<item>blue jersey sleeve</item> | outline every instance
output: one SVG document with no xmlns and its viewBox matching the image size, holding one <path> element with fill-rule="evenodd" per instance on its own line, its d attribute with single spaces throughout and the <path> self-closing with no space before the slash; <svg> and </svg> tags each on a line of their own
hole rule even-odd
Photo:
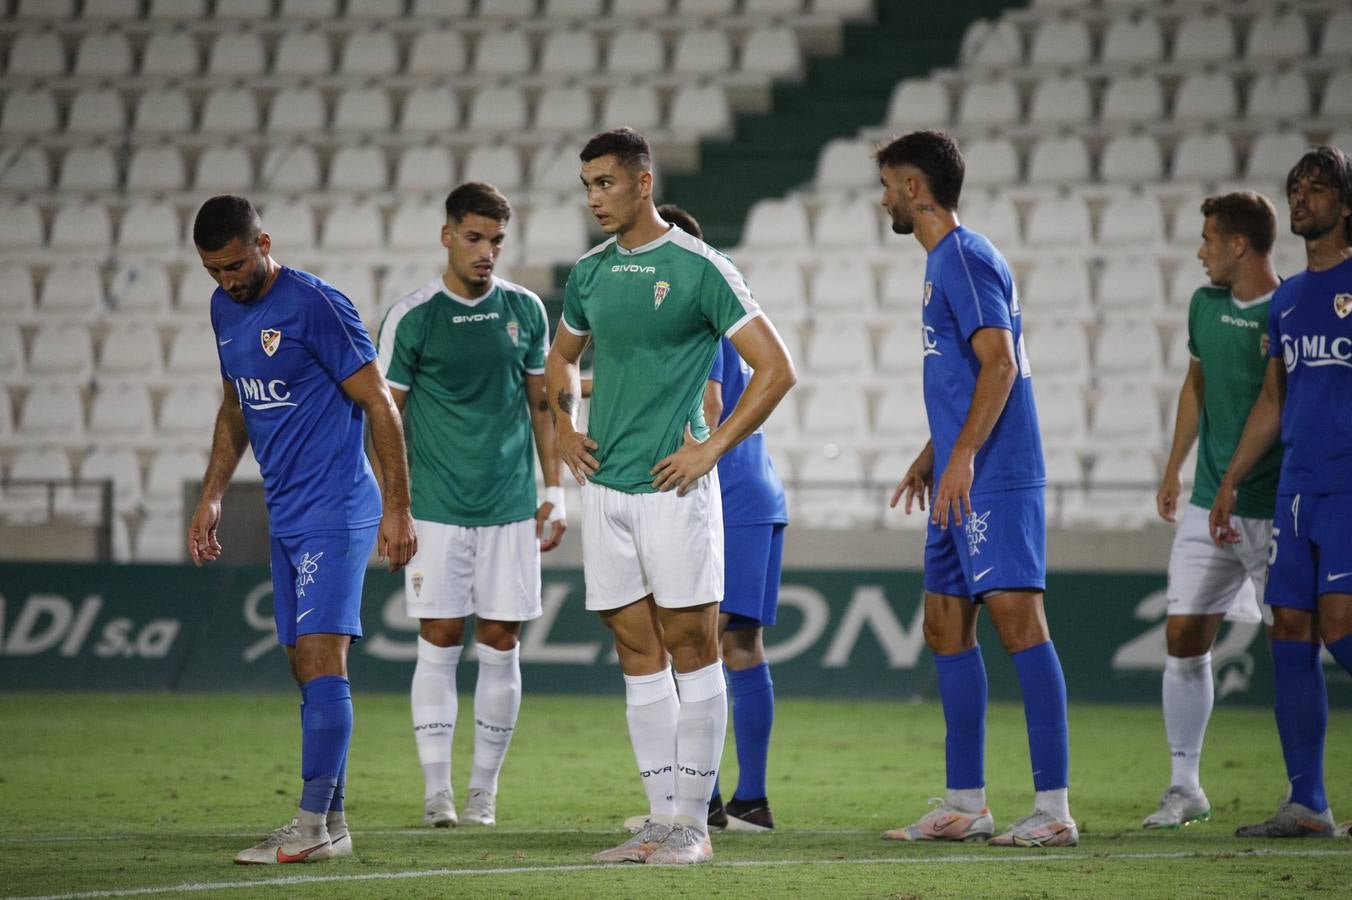
<svg viewBox="0 0 1352 900">
<path fill-rule="evenodd" d="M 377 357 L 376 351 L 354 306 L 348 298 L 336 290 L 319 288 L 309 307 L 306 322 L 307 332 L 303 337 L 310 352 L 335 383 L 340 383 Z"/>
<path fill-rule="evenodd" d="M 1269 304 L 1268 319 L 1268 358 L 1283 358 L 1283 348 L 1280 329 L 1280 311 L 1286 307 L 1285 297 L 1279 286 Z"/>
<path fill-rule="evenodd" d="M 1011 315 L 1012 284 L 1007 271 L 997 267 L 988 255 L 974 252 L 959 239 L 952 254 L 947 257 L 940 276 L 944 297 L 949 304 L 964 339 L 970 340 L 974 332 L 983 327 L 997 327 L 1013 331 Z"/>
</svg>

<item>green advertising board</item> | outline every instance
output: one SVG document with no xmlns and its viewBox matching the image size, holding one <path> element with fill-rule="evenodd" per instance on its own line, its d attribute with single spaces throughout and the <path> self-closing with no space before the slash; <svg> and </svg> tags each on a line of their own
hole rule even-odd
<svg viewBox="0 0 1352 900">
<path fill-rule="evenodd" d="M 0 564 L 0 689 L 163 690 L 290 690 L 286 657 L 274 638 L 269 570 L 263 567 L 34 564 Z M 921 577 L 917 571 L 788 570 L 784 574 L 778 623 L 765 638 L 779 695 L 913 699 L 937 697 L 934 669 L 923 640 Z M 1158 703 L 1164 658 L 1164 574 L 1078 572 L 1049 576 L 1047 611 L 1073 701 Z M 578 570 L 545 570 L 542 617 L 523 628 L 521 657 L 527 690 L 550 692 L 622 692 L 612 641 L 596 616 L 584 610 L 582 575 Z M 364 637 L 351 652 L 350 671 L 361 690 L 406 691 L 416 655 L 417 623 L 404 615 L 403 579 L 372 568 L 366 578 L 363 614 Z M 1218 700 L 1223 703 L 1270 704 L 1271 666 L 1261 625 L 1225 624 L 1213 650 Z M 993 699 L 1018 699 L 1017 673 L 984 616 L 981 631 Z M 1352 705 L 1352 691 L 1331 668 L 1330 701 L 1339 706 Z M 475 667 L 465 667 L 461 689 L 472 689 Z"/>
</svg>

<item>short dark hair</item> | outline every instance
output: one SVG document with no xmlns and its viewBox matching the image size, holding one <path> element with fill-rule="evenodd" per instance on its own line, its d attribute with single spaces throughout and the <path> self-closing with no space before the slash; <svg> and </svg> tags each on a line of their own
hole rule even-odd
<svg viewBox="0 0 1352 900">
<path fill-rule="evenodd" d="M 1330 145 L 1322 145 L 1306 152 L 1291 169 L 1286 180 L 1287 196 L 1301 178 L 1317 176 L 1331 184 L 1338 191 L 1340 202 L 1347 207 L 1352 207 L 1352 165 L 1347 156 L 1340 148 Z M 1352 240 L 1352 216 L 1344 220 L 1345 236 Z"/>
<path fill-rule="evenodd" d="M 649 143 L 641 133 L 629 127 L 621 127 L 593 135 L 584 146 L 580 154 L 581 161 L 585 163 L 607 155 L 615 155 L 620 164 L 632 172 L 650 170 L 652 166 L 652 155 Z"/>
<path fill-rule="evenodd" d="M 207 200 L 196 213 L 193 229 L 194 243 L 199 249 L 210 252 L 219 250 L 234 239 L 239 238 L 249 241 L 255 238 L 262 230 L 261 220 L 255 207 L 247 198 L 237 195 L 218 195 Z"/>
<path fill-rule="evenodd" d="M 1201 211 L 1204 217 L 1214 217 L 1219 230 L 1225 234 L 1243 236 L 1255 252 L 1261 255 L 1267 255 L 1275 244 L 1276 230 L 1276 211 L 1271 201 L 1263 195 L 1250 191 L 1239 191 L 1206 198 L 1201 205 Z"/>
<path fill-rule="evenodd" d="M 687 233 L 699 239 L 703 239 L 702 229 L 694 216 L 675 204 L 663 204 L 657 208 L 657 212 L 662 219 L 678 227 Z"/>
<path fill-rule="evenodd" d="M 880 168 L 910 165 L 919 169 L 924 175 L 936 202 L 945 209 L 951 211 L 957 208 L 965 173 L 965 162 L 955 140 L 945 132 L 934 130 L 921 130 L 908 133 L 876 146 L 873 155 Z"/>
<path fill-rule="evenodd" d="M 448 194 L 445 203 L 446 217 L 460 223 L 468 214 L 477 214 L 501 222 L 507 222 L 511 216 L 511 207 L 506 197 L 494 186 L 481 182 L 467 182 L 458 186 Z"/>
</svg>

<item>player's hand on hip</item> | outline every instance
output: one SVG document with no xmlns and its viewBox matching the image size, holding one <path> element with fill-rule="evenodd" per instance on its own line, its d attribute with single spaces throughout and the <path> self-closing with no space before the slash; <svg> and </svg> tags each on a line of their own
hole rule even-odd
<svg viewBox="0 0 1352 900">
<path fill-rule="evenodd" d="M 913 500 L 918 500 L 918 508 L 922 511 L 926 509 L 927 500 L 931 495 L 933 484 L 933 459 L 922 453 L 911 465 L 897 486 L 890 500 L 890 507 L 895 508 L 904 494 L 905 498 L 904 509 L 905 514 L 911 515 Z"/>
<path fill-rule="evenodd" d="M 1209 529 L 1214 542 L 1219 546 L 1238 543 L 1241 537 L 1231 522 L 1236 500 L 1236 490 L 1222 479 L 1211 509 L 1209 519 Z"/>
<path fill-rule="evenodd" d="M 969 518 L 972 514 L 970 494 L 974 478 L 974 455 L 955 450 L 932 497 L 931 510 L 931 521 L 943 528 L 947 528 L 951 517 L 955 524 L 962 525 L 964 512 Z"/>
<path fill-rule="evenodd" d="M 539 548 L 541 552 L 549 552 L 560 544 L 567 527 L 567 522 L 561 504 L 557 505 L 547 500 L 538 507 L 535 517 L 536 527 L 536 536 L 539 541 Z M 549 530 L 546 538 L 546 529 Z"/>
<path fill-rule="evenodd" d="M 218 540 L 217 533 L 221 510 L 220 502 L 203 501 L 198 506 L 191 521 L 187 537 L 190 557 L 196 566 L 200 567 L 203 562 L 216 560 L 220 555 L 222 548 Z"/>
<path fill-rule="evenodd" d="M 659 461 L 650 471 L 654 478 L 651 486 L 662 492 L 676 489 L 678 496 L 683 496 L 705 475 L 716 465 L 717 459 L 707 444 L 696 439 L 687 424 L 685 429 L 684 442 L 678 450 Z"/>
<path fill-rule="evenodd" d="M 1163 520 L 1170 523 L 1176 523 L 1178 500 L 1181 494 L 1181 481 L 1177 475 L 1170 473 L 1166 473 L 1162 481 L 1156 497 L 1157 509 L 1158 513 Z"/>
<path fill-rule="evenodd" d="M 574 429 L 566 428 L 558 432 L 558 449 L 560 457 L 579 485 L 586 483 L 599 468 L 599 463 L 590 451 L 598 450 L 599 445 L 587 435 Z"/>
<path fill-rule="evenodd" d="M 396 510 L 388 509 L 383 513 L 379 528 L 378 547 L 378 558 L 388 561 L 388 572 L 394 573 L 400 570 L 417 553 L 417 541 L 415 528 L 412 516 L 407 510 Z"/>
</svg>

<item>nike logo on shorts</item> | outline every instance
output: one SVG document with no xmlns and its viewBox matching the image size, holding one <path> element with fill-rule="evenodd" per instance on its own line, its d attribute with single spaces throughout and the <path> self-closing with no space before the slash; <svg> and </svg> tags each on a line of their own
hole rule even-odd
<svg viewBox="0 0 1352 900">
<path fill-rule="evenodd" d="M 1334 582 L 1346 577 L 1352 576 L 1352 571 L 1346 571 L 1348 572 L 1336 573 L 1329 572 L 1326 577 L 1328 582 Z"/>
<path fill-rule="evenodd" d="M 1279 315 L 1279 318 L 1285 318 L 1290 314 L 1295 311 L 1295 306 L 1292 306 L 1282 311 Z"/>
<path fill-rule="evenodd" d="M 222 340 L 218 341 L 218 346 L 225 346 L 233 341 L 232 337 L 231 339 Z"/>
<path fill-rule="evenodd" d="M 979 582 L 984 576 L 988 574 L 995 568 L 991 566 L 980 572 L 975 574 L 973 578 L 974 582 Z"/>
<path fill-rule="evenodd" d="M 299 624 L 301 620 L 314 611 L 315 608 L 310 608 L 300 614 L 296 618 L 296 623 Z"/>
</svg>

